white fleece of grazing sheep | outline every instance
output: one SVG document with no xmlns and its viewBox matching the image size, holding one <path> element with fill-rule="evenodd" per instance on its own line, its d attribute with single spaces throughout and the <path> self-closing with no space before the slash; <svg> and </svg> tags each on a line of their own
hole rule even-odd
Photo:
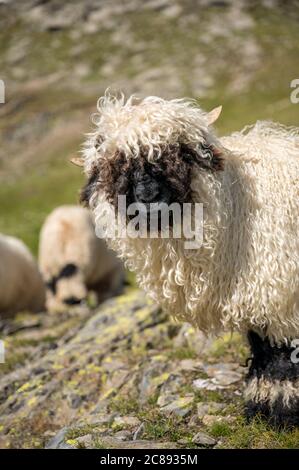
<svg viewBox="0 0 299 470">
<path fill-rule="evenodd" d="M 47 217 L 41 230 L 39 252 L 39 264 L 43 277 L 46 282 L 57 276 L 64 267 L 69 264 L 74 264 L 78 269 L 74 275 L 57 280 L 55 296 L 47 288 L 47 310 L 60 312 L 67 308 L 64 304 L 64 299 L 71 297 L 82 299 L 86 298 L 89 288 L 93 288 L 101 295 L 101 299 L 118 292 L 123 280 L 123 269 L 112 250 L 108 249 L 104 241 L 96 237 L 93 219 L 89 210 L 77 206 L 65 205 L 57 208 Z M 99 292 L 102 288 L 104 292 Z"/>
<path fill-rule="evenodd" d="M 45 295 L 45 290 L 41 275 L 38 269 L 37 264 L 29 250 L 21 240 L 13 237 L 0 234 L 0 315 L 7 316 L 21 311 L 28 310 L 34 312 L 42 311 L 44 307 Z"/>
<path fill-rule="evenodd" d="M 133 98 L 128 100 L 105 96 L 98 101 L 98 114 L 94 116 L 95 130 L 89 136 L 83 153 L 85 170 L 88 176 L 99 158 L 113 158 L 117 149 L 123 151 L 127 158 L 138 158 L 141 145 L 147 148 L 150 162 L 154 157 L 154 150 L 164 149 L 179 141 L 195 147 L 200 142 L 212 143 L 223 150 L 224 170 L 212 173 L 202 169 L 194 169 L 192 179 L 193 202 L 204 202 L 204 245 L 198 250 L 184 250 L 184 240 L 172 239 L 142 239 L 116 238 L 107 242 L 126 262 L 127 266 L 137 274 L 137 281 L 146 292 L 172 315 L 178 319 L 191 322 L 205 332 L 219 332 L 222 328 L 237 329 L 256 328 L 278 342 L 291 337 L 297 337 L 299 332 L 299 151 L 299 130 L 268 122 L 260 122 L 237 133 L 218 139 L 209 125 L 209 116 L 191 101 L 183 100 L 165 101 L 155 97 L 149 97 L 134 105 Z M 113 205 L 103 211 L 104 194 L 95 193 L 90 202 L 100 223 L 106 218 L 108 223 L 114 213 Z"/>
</svg>

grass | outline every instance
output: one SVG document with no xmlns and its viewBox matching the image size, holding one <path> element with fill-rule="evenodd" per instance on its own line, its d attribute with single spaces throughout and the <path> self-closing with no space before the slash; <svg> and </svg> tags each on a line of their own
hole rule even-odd
<svg viewBox="0 0 299 470">
<path fill-rule="evenodd" d="M 138 415 L 139 418 L 144 424 L 143 438 L 149 440 L 163 440 L 172 442 L 176 442 L 182 439 L 186 440 L 191 442 L 192 432 L 188 426 L 188 420 L 179 417 L 173 416 L 166 416 L 158 411 L 159 410 L 152 408 L 150 412 L 146 411 L 140 412 Z"/>
<path fill-rule="evenodd" d="M 111 411 L 117 412 L 118 413 L 123 416 L 132 414 L 136 416 L 136 412 L 138 412 L 139 408 L 140 407 L 138 401 L 134 398 L 120 395 L 115 398 L 111 401 L 110 407 Z"/>
<path fill-rule="evenodd" d="M 241 448 L 239 449 L 264 448 L 268 449 L 275 448 L 280 449 L 293 448 L 299 448 L 299 430 L 297 429 L 289 431 L 287 430 L 283 430 L 277 431 L 269 426 L 260 418 L 255 418 L 251 423 L 247 424 L 243 418 L 239 417 L 237 419 L 237 423 L 233 425 L 229 425 L 225 423 L 215 423 L 209 432 L 216 438 L 223 438 L 223 441 L 220 447 L 225 448 Z"/>
<path fill-rule="evenodd" d="M 77 439 L 77 438 L 85 435 L 90 434 L 94 431 L 95 425 L 83 425 L 81 426 L 72 428 L 68 429 L 68 430 L 65 437 L 66 440 L 73 440 Z"/>
<path fill-rule="evenodd" d="M 213 341 L 213 343 L 209 353 L 213 358 L 213 360 L 217 361 L 222 360 L 223 357 L 230 358 L 230 359 L 239 363 L 244 364 L 249 354 L 248 349 L 244 340 L 241 335 L 236 333 L 232 334 L 230 333 L 226 333 L 219 338 Z"/>
<path fill-rule="evenodd" d="M 61 153 L 52 157 L 49 155 L 49 163 L 43 165 L 29 171 L 20 179 L 16 183 L 8 184 L 2 184 L 0 187 L 0 202 L 1 208 L 0 231 L 19 237 L 37 254 L 39 231 L 41 226 L 48 213 L 54 208 L 59 205 L 70 203 L 72 204 L 77 203 L 78 197 L 78 189 L 83 185 L 83 178 L 77 168 L 71 166 L 66 157 L 70 153 L 70 148 L 61 149 Z"/>
</svg>

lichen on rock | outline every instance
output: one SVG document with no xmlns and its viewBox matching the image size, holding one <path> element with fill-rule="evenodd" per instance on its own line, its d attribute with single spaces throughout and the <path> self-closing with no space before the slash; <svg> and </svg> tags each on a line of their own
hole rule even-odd
<svg viewBox="0 0 299 470">
<path fill-rule="evenodd" d="M 157 306 L 145 298 L 143 292 L 130 288 L 123 295 L 107 301 L 95 310 L 85 310 L 55 316 L 24 314 L 1 325 L 1 336 L 8 345 L 7 357 L 9 366 L 5 365 L 0 381 L 0 447 L 94 448 L 108 446 L 136 447 L 138 443 L 145 448 L 169 445 L 173 447 L 196 445 L 195 435 L 201 422 L 198 416 L 198 404 L 204 398 L 191 384 L 200 377 L 212 376 L 214 370 L 219 373 L 219 364 L 212 367 L 213 357 L 208 358 L 211 342 L 206 343 L 205 351 L 198 358 L 196 335 L 203 341 L 201 334 L 186 326 L 176 324 Z M 225 387 L 224 400 L 237 386 L 234 379 L 232 384 Z M 206 413 L 221 412 L 223 406 L 205 408 Z M 232 365 L 227 371 L 236 370 L 236 366 Z"/>
</svg>

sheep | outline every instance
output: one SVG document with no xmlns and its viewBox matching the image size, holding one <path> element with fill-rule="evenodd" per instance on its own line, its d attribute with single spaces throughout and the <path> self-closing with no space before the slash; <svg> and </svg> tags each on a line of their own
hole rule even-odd
<svg viewBox="0 0 299 470">
<path fill-rule="evenodd" d="M 64 205 L 53 210 L 46 219 L 41 229 L 39 249 L 39 265 L 46 287 L 46 303 L 47 311 L 51 313 L 61 313 L 86 303 L 89 291 L 95 292 L 97 296 L 97 303 L 101 302 L 109 296 L 120 293 L 123 284 L 124 274 L 122 265 L 111 250 L 108 250 L 104 241 L 96 237 L 91 213 L 87 209 L 74 205 Z"/>
<path fill-rule="evenodd" d="M 0 317 L 8 317 L 22 311 L 40 312 L 44 310 L 45 294 L 44 285 L 37 264 L 29 250 L 22 241 L 14 237 L 0 234 Z"/>
<path fill-rule="evenodd" d="M 94 117 L 95 128 L 88 136 L 82 154 L 74 163 L 83 166 L 88 180 L 82 191 L 82 201 L 93 210 L 97 225 L 107 219 L 106 228 L 102 232 L 109 244 L 136 274 L 137 282 L 147 294 L 178 320 L 187 321 L 206 333 L 218 334 L 222 330 L 236 330 L 247 336 L 252 354 L 245 390 L 245 408 L 248 419 L 259 413 L 276 426 L 299 424 L 299 365 L 291 361 L 292 341 L 299 333 L 299 204 L 299 128 L 261 121 L 229 136 L 218 138 L 212 126 L 221 112 L 221 106 L 208 113 L 199 108 L 195 101 L 186 99 L 168 101 L 157 97 L 150 97 L 140 100 L 107 94 L 98 101 L 98 112 Z M 127 210 L 134 203 L 143 203 L 146 208 L 147 225 L 152 203 L 203 204 L 203 242 L 199 249 L 186 249 L 184 236 L 180 239 L 160 236 L 156 238 L 121 236 L 117 227 L 113 238 L 107 231 L 118 209 L 119 195 L 126 195 Z M 126 213 L 122 225 L 132 219 Z"/>
</svg>

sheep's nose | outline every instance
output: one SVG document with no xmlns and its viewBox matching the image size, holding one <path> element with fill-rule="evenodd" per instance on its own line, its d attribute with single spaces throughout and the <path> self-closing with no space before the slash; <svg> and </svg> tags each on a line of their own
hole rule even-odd
<svg viewBox="0 0 299 470">
<path fill-rule="evenodd" d="M 70 297 L 66 298 L 65 298 L 63 302 L 64 302 L 64 304 L 72 306 L 70 305 L 79 305 L 83 300 L 84 299 L 80 299 L 73 296 Z"/>
<path fill-rule="evenodd" d="M 134 192 L 135 194 L 135 198 L 137 202 L 146 203 L 150 203 L 158 200 L 159 198 L 160 192 L 159 185 L 156 181 L 152 180 L 148 181 L 144 181 L 140 182 L 136 185 Z"/>
</svg>

